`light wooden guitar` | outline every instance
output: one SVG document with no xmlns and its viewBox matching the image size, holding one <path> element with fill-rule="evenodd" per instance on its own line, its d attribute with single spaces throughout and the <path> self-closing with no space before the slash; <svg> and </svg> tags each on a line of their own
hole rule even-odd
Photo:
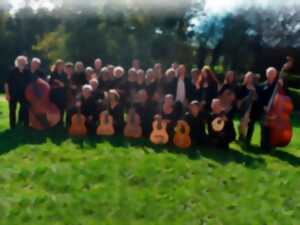
<svg viewBox="0 0 300 225">
<path fill-rule="evenodd" d="M 124 136 L 129 138 L 133 138 L 137 139 L 142 137 L 142 132 L 141 121 L 140 116 L 136 113 L 134 109 L 133 108 L 129 110 L 128 116 L 127 123 L 124 129 Z"/>
<path fill-rule="evenodd" d="M 100 125 L 98 127 L 96 132 L 98 136 L 111 136 L 115 134 L 115 131 L 113 125 L 113 117 L 109 114 L 108 110 L 104 110 L 106 111 L 101 112 L 99 116 Z"/>
<path fill-rule="evenodd" d="M 71 121 L 71 125 L 69 129 L 69 134 L 72 136 L 86 136 L 87 134 L 87 129 L 85 123 L 86 123 L 86 119 L 84 115 L 81 112 L 79 107 L 76 114 L 72 116 Z"/>
<path fill-rule="evenodd" d="M 153 126 L 153 130 L 150 136 L 150 141 L 154 144 L 158 145 L 167 144 L 169 140 L 169 136 L 167 132 L 167 122 L 164 120 L 163 120 L 161 116 L 156 116 L 152 125 Z"/>
<path fill-rule="evenodd" d="M 189 148 L 190 147 L 192 142 L 191 143 L 190 132 L 190 127 L 187 122 L 183 120 L 179 120 L 178 122 L 177 120 L 177 124 L 175 128 L 175 134 L 173 140 L 174 145 L 180 148 L 185 149 Z"/>
</svg>

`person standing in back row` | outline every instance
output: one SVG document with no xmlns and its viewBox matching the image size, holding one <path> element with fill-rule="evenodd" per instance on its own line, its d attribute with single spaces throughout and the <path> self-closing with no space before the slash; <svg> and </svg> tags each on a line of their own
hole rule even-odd
<svg viewBox="0 0 300 225">
<path fill-rule="evenodd" d="M 18 123 L 27 126 L 29 125 L 28 110 L 28 103 L 25 96 L 25 92 L 26 88 L 30 82 L 30 71 L 27 67 L 28 63 L 27 57 L 23 56 L 18 56 L 15 61 L 15 66 L 10 72 L 8 78 L 5 83 L 5 92 L 6 98 L 9 103 L 9 121 L 11 129 L 15 128 L 17 123 L 16 121 L 17 105 L 20 104 Z"/>
</svg>

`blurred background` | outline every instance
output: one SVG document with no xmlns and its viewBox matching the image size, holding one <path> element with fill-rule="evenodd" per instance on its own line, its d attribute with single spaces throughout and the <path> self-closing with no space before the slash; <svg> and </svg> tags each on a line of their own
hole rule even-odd
<svg viewBox="0 0 300 225">
<path fill-rule="evenodd" d="M 0 0 L 0 79 L 1 87 L 6 78 L 8 69 L 13 66 L 13 61 L 17 55 L 24 54 L 30 57 L 37 56 L 43 60 L 43 66 L 45 70 L 58 58 L 73 62 L 79 60 L 83 61 L 86 66 L 92 65 L 95 58 L 100 57 L 105 64 L 123 65 L 127 69 L 131 64 L 132 59 L 136 58 L 140 59 L 145 69 L 152 66 L 156 62 L 161 62 L 166 70 L 172 62 L 185 63 L 189 69 L 207 64 L 211 65 L 220 77 L 227 69 L 232 69 L 241 74 L 251 70 L 262 75 L 262 80 L 267 66 L 274 66 L 280 69 L 288 54 L 296 59 L 295 68 L 289 77 L 289 81 L 292 88 L 300 88 L 300 70 L 299 66 L 300 56 L 300 2 L 296 0 L 267 0 L 263 1 L 253 0 L 228 0 L 224 1 L 206 0 L 86 0 L 56 0 L 52 1 L 44 0 Z"/>
</svg>

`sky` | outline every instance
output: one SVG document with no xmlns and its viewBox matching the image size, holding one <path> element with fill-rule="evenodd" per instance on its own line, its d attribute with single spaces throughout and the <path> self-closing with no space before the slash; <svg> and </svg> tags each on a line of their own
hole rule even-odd
<svg viewBox="0 0 300 225">
<path fill-rule="evenodd" d="M 205 8 L 208 13 L 213 14 L 222 14 L 228 12 L 232 12 L 240 8 L 243 8 L 253 6 L 261 8 L 270 9 L 274 9 L 279 8 L 283 6 L 287 6 L 291 7 L 300 6 L 300 0 L 205 0 Z M 157 0 L 159 1 L 153 0 L 116 0 L 118 1 L 111 1 L 115 3 L 117 2 L 132 1 L 136 1 L 145 5 L 146 8 L 149 3 L 153 4 L 167 6 L 165 5 L 170 5 L 175 2 L 179 0 Z M 54 7 L 51 0 L 31 0 L 33 9 L 36 9 L 40 7 L 46 7 L 50 9 Z M 9 0 L 13 7 L 13 12 L 25 5 L 24 4 L 24 0 Z M 83 3 L 84 5 L 84 0 L 73 0 L 79 3 Z M 185 1 L 181 1 L 183 5 Z"/>
</svg>

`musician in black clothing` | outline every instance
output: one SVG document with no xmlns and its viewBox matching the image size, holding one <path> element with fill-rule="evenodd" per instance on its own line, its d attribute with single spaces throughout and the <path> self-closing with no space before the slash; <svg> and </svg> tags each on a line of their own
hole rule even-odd
<svg viewBox="0 0 300 225">
<path fill-rule="evenodd" d="M 76 107 L 74 107 L 68 111 L 67 116 L 66 122 L 68 127 L 72 126 L 71 125 L 71 119 L 73 115 L 77 113 L 77 109 L 79 103 L 80 105 L 81 114 L 85 116 L 86 122 L 86 126 L 90 134 L 95 134 L 97 121 L 99 116 L 99 112 L 97 109 L 97 104 L 92 94 L 93 92 L 91 85 L 84 85 L 82 88 L 81 97 L 76 99 L 75 106 Z"/>
<path fill-rule="evenodd" d="M 154 93 L 156 90 L 156 81 L 153 71 L 153 69 L 149 69 L 146 71 L 145 80 L 146 89 L 150 97 L 152 97 Z"/>
<path fill-rule="evenodd" d="M 225 76 L 223 84 L 219 92 L 219 95 L 221 95 L 225 92 L 223 91 L 229 90 L 235 94 L 236 96 L 238 93 L 238 85 L 236 80 L 236 76 L 234 71 L 228 71 Z"/>
<path fill-rule="evenodd" d="M 227 115 L 220 99 L 213 99 L 213 100 L 211 104 L 211 108 L 212 112 L 208 118 L 208 132 L 211 140 L 210 140 L 213 145 L 218 148 L 224 149 L 228 149 L 229 148 L 229 144 L 235 140 L 235 131 L 233 121 L 231 117 Z M 215 122 L 218 121 L 220 122 Z"/>
<path fill-rule="evenodd" d="M 75 63 L 75 68 L 73 76 L 73 81 L 74 83 L 79 89 L 80 90 L 82 86 L 88 83 L 88 82 L 85 75 L 85 70 L 84 65 L 81 61 Z"/>
<path fill-rule="evenodd" d="M 201 104 L 205 105 L 205 109 L 206 111 L 210 111 L 211 103 L 212 99 L 216 98 L 218 95 L 218 81 L 209 66 L 204 66 L 200 73 L 198 82 L 196 84 L 196 88 L 194 94 L 194 98 L 200 102 Z"/>
<path fill-rule="evenodd" d="M 124 110 L 123 106 L 120 102 L 120 96 L 117 90 L 111 89 L 113 90 L 109 90 L 108 94 L 109 106 L 109 112 L 113 119 L 113 124 L 115 131 L 116 135 L 120 135 L 123 133 L 124 125 L 125 127 L 124 116 Z"/>
<path fill-rule="evenodd" d="M 193 145 L 202 145 L 207 143 L 208 137 L 206 133 L 206 122 L 207 116 L 203 110 L 203 108 L 197 100 L 193 100 L 189 105 L 189 112 L 186 113 L 185 116 L 184 120 L 189 124 L 191 130 L 190 131 L 190 136 L 192 140 Z"/>
<path fill-rule="evenodd" d="M 256 75 L 251 72 L 249 72 L 245 74 L 243 84 L 239 87 L 238 96 L 237 94 L 238 101 L 237 106 L 240 113 L 241 119 L 242 121 L 248 109 L 249 111 L 249 118 L 250 120 L 248 124 L 248 128 L 246 132 L 246 136 L 245 137 L 241 136 L 244 135 L 240 133 L 240 138 L 238 139 L 245 141 L 246 144 L 249 145 L 251 144 L 251 140 L 253 135 L 256 121 L 258 121 L 260 116 L 259 108 L 258 103 L 258 88 L 255 84 L 255 76 Z"/>
<path fill-rule="evenodd" d="M 92 90 L 92 96 L 96 102 L 100 100 L 103 100 L 105 96 L 104 97 L 104 93 L 99 86 L 99 84 L 98 79 L 94 78 L 92 78 L 89 82 L 90 86 L 91 84 Z"/>
<path fill-rule="evenodd" d="M 137 71 L 137 91 L 144 89 L 145 89 L 145 71 L 141 69 L 140 69 L 138 70 Z"/>
<path fill-rule="evenodd" d="M 161 116 L 162 116 L 162 119 L 167 121 L 167 131 L 170 137 L 170 140 L 172 140 L 174 135 L 174 131 L 176 124 L 182 113 L 180 110 L 181 108 L 178 107 L 174 100 L 174 96 L 169 94 L 165 96 L 164 99 Z M 160 114 L 160 112 L 157 113 Z"/>
<path fill-rule="evenodd" d="M 259 87 L 259 91 L 258 102 L 260 109 L 262 121 L 261 126 L 261 148 L 266 151 L 271 151 L 272 147 L 270 143 L 270 129 L 264 120 L 264 117 L 269 109 L 269 104 L 271 99 L 274 92 L 274 90 L 278 82 L 284 88 L 284 84 L 282 80 L 278 80 L 278 72 L 275 67 L 271 67 L 267 69 L 266 74 L 267 81 L 260 85 Z"/>
<path fill-rule="evenodd" d="M 99 82 L 99 86 L 103 92 L 107 92 L 112 88 L 113 84 L 113 80 L 110 79 L 110 76 L 109 71 L 107 67 L 103 67 L 101 70 L 101 73 Z"/>
<path fill-rule="evenodd" d="M 172 67 L 165 72 L 165 75 L 163 79 L 163 93 L 164 95 L 171 94 L 174 96 L 176 93 L 177 80 L 176 77 L 176 72 Z"/>
<path fill-rule="evenodd" d="M 152 105 L 150 100 L 149 102 L 149 96 L 146 90 L 144 89 L 142 89 L 138 91 L 137 96 L 137 102 L 135 105 L 136 113 L 140 116 L 141 120 L 141 126 L 143 130 L 143 136 L 145 137 L 149 137 L 150 134 L 152 129 L 152 120 L 156 112 L 156 109 L 153 103 Z"/>
<path fill-rule="evenodd" d="M 69 81 L 66 74 L 64 72 L 64 61 L 60 60 L 57 60 L 54 66 L 53 70 L 51 74 L 49 83 L 51 87 L 51 91 L 50 98 L 53 103 L 59 108 L 61 116 L 61 120 L 60 125 L 63 125 L 64 118 L 64 114 L 67 104 L 67 92 L 69 85 Z"/>
<path fill-rule="evenodd" d="M 18 118 L 18 123 L 27 126 L 29 125 L 28 108 L 28 103 L 25 96 L 26 87 L 27 87 L 31 80 L 30 69 L 26 68 L 28 63 L 27 57 L 23 56 L 18 56 L 15 62 L 15 67 L 11 70 L 7 79 L 5 83 L 5 90 L 6 98 L 9 103 L 9 116 L 10 128 L 16 128 L 16 115 L 17 105 L 19 104 L 20 106 Z"/>
<path fill-rule="evenodd" d="M 33 58 L 31 62 L 30 69 L 31 75 L 33 80 L 38 79 L 38 78 L 42 79 L 46 81 L 47 79 L 47 78 L 45 74 L 40 68 L 41 64 L 41 60 L 38 58 Z"/>
</svg>

